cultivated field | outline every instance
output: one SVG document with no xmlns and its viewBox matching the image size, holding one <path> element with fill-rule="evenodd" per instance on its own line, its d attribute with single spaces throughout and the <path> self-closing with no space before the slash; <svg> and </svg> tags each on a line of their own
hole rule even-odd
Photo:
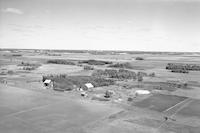
<svg viewBox="0 0 200 133">
<path fill-rule="evenodd" d="M 186 66 L 191 66 L 195 64 L 196 69 L 200 63 L 200 53 L 191 53 L 141 52 L 119 51 L 80 51 L 64 50 L 60 51 L 56 50 L 32 50 L 0 49 L 0 132 L 5 133 L 33 133 L 31 132 L 44 133 L 66 132 L 73 133 L 108 133 L 112 132 L 121 133 L 181 133 L 200 133 L 200 71 L 189 68 L 188 73 L 184 73 Z M 176 64 L 173 71 L 166 69 L 168 63 Z M 85 85 L 89 83 L 89 86 Z"/>
</svg>

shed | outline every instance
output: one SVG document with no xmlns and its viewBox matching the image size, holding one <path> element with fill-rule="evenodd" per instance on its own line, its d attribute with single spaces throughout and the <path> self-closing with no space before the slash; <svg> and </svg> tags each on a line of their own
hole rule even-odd
<svg viewBox="0 0 200 133">
<path fill-rule="evenodd" d="M 94 86 L 90 83 L 86 83 L 85 86 L 89 89 L 94 88 Z"/>
<path fill-rule="evenodd" d="M 47 79 L 43 82 L 45 87 L 53 87 L 53 83 L 52 80 L 48 79 Z"/>
<path fill-rule="evenodd" d="M 135 93 L 135 95 L 146 95 L 150 94 L 150 91 L 146 90 L 136 90 Z"/>
</svg>

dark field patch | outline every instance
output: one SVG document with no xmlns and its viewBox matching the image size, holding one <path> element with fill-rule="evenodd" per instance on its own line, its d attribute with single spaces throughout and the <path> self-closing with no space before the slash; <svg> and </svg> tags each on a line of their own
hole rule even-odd
<svg viewBox="0 0 200 133">
<path fill-rule="evenodd" d="M 133 105 L 143 108 L 147 108 L 152 110 L 156 110 L 157 111 L 162 112 L 167 109 L 186 99 L 186 97 L 183 97 L 171 95 L 170 95 L 157 94 L 153 95 L 148 98 L 138 102 L 134 103 L 133 104 Z"/>
<path fill-rule="evenodd" d="M 200 117 L 200 100 L 195 100 L 193 101 L 187 106 L 181 110 L 180 109 L 179 114 L 189 116 L 195 116 Z"/>
</svg>

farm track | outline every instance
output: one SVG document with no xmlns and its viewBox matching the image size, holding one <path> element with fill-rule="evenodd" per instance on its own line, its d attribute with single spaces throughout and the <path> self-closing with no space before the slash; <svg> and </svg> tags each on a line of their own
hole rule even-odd
<svg viewBox="0 0 200 133">
<path fill-rule="evenodd" d="M 188 98 L 184 100 L 165 110 L 162 112 L 168 116 L 163 117 L 165 118 L 164 119 L 158 127 L 157 130 L 161 129 L 165 124 L 168 120 L 176 121 L 176 119 L 174 118 L 177 114 L 178 112 L 182 110 L 182 109 L 188 105 L 193 101 L 194 101 L 194 99 Z"/>
<path fill-rule="evenodd" d="M 181 109 L 193 101 L 194 100 L 190 98 L 186 98 L 186 99 L 182 101 L 167 109 L 162 112 L 168 115 L 173 114 L 174 114 L 177 110 L 181 108 Z"/>
</svg>

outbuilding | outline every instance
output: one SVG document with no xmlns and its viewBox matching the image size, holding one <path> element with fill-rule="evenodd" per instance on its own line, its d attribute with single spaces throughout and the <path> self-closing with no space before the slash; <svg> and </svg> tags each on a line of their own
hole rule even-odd
<svg viewBox="0 0 200 133">
<path fill-rule="evenodd" d="M 135 93 L 135 95 L 146 95 L 150 94 L 150 91 L 146 90 L 136 90 Z"/>
<path fill-rule="evenodd" d="M 85 85 L 87 88 L 88 89 L 94 88 L 94 86 L 90 83 L 86 83 Z"/>
<path fill-rule="evenodd" d="M 48 79 L 47 79 L 43 82 L 45 87 L 49 88 L 53 88 L 53 84 L 52 80 Z"/>
</svg>

